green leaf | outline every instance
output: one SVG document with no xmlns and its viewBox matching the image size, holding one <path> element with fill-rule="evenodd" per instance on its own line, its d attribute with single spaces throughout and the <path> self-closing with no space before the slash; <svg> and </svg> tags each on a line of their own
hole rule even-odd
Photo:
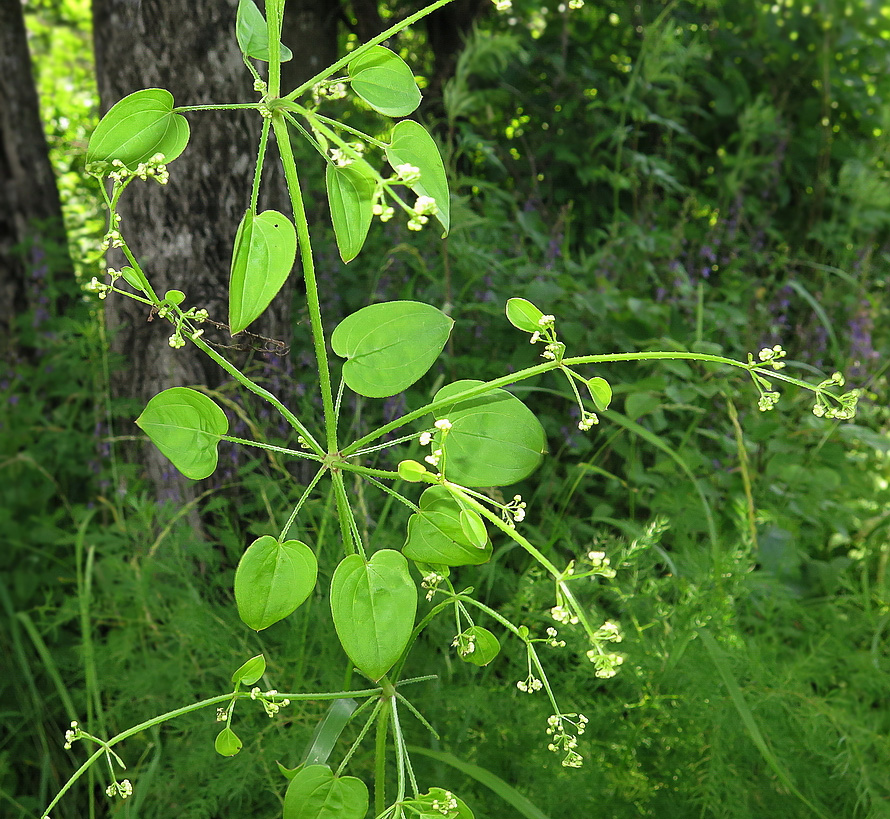
<svg viewBox="0 0 890 819">
<path fill-rule="evenodd" d="M 423 481 L 425 476 L 429 474 L 427 469 L 423 465 L 416 461 L 410 460 L 405 460 L 398 463 L 397 471 L 400 478 L 405 481 L 414 483 Z"/>
<path fill-rule="evenodd" d="M 263 312 L 281 288 L 294 265 L 297 244 L 295 228 L 287 217 L 272 209 L 256 215 L 248 209 L 239 226 L 236 236 L 230 275 L 229 298 L 229 331 L 233 335 L 243 330 Z"/>
<path fill-rule="evenodd" d="M 241 558 L 235 574 L 234 589 L 239 615 L 245 624 L 257 631 L 267 628 L 290 614 L 307 599 L 315 585 L 317 574 L 317 563 L 314 553 L 306 544 L 295 540 L 282 543 L 272 536 L 267 535 L 259 538 L 250 545 Z"/>
<path fill-rule="evenodd" d="M 90 138 L 86 158 L 87 163 L 101 161 L 110 162 L 118 160 L 131 170 L 135 170 L 139 164 L 146 162 L 157 154 L 163 154 L 165 164 L 173 161 L 181 154 L 187 145 L 190 133 L 189 124 L 183 115 L 173 113 L 174 102 L 172 94 L 164 89 L 153 88 L 141 90 L 129 95 L 114 105 L 101 120 Z"/>
<path fill-rule="evenodd" d="M 120 269 L 123 279 L 135 289 L 142 292 L 147 292 L 146 283 L 138 272 L 133 268 L 129 266 L 125 266 Z"/>
<path fill-rule="evenodd" d="M 163 300 L 172 305 L 179 305 L 185 300 L 185 293 L 179 290 L 167 290 Z"/>
<path fill-rule="evenodd" d="M 240 0 L 237 11 L 236 26 L 236 36 L 240 50 L 245 56 L 268 62 L 269 58 L 269 44 L 267 23 L 262 13 L 252 0 Z M 293 56 L 292 52 L 287 46 L 280 44 L 280 61 L 285 62 L 291 60 Z"/>
<path fill-rule="evenodd" d="M 492 547 L 483 522 L 474 511 L 464 509 L 448 490 L 441 486 L 432 486 L 425 490 L 420 499 L 420 511 L 409 518 L 407 538 L 402 550 L 406 557 L 416 561 L 451 566 L 480 565 L 491 559 Z M 476 517 L 476 521 L 468 524 L 472 529 L 473 535 L 468 535 L 464 528 L 465 511 Z"/>
<path fill-rule="evenodd" d="M 234 684 L 242 684 L 250 686 L 257 682 L 265 673 L 266 665 L 264 655 L 260 654 L 253 657 L 247 661 L 233 673 L 231 680 Z"/>
<path fill-rule="evenodd" d="M 228 432 L 228 422 L 222 409 L 208 397 L 192 389 L 181 387 L 175 387 L 163 391 L 151 399 L 135 422 L 183 475 L 194 480 L 206 478 L 215 470 L 218 460 L 217 445 L 221 436 Z"/>
<path fill-rule="evenodd" d="M 539 332 L 541 329 L 539 322 L 544 313 L 528 300 L 516 297 L 508 299 L 506 307 L 506 315 L 510 323 L 518 329 L 530 333 Z"/>
<path fill-rule="evenodd" d="M 438 207 L 437 217 L 447 235 L 450 225 L 450 200 L 448 182 L 443 162 L 436 143 L 422 126 L 411 120 L 402 120 L 394 126 L 391 136 L 390 144 L 386 149 L 387 160 L 394 169 L 403 164 L 410 164 L 420 170 L 420 181 L 410 186 L 412 191 L 419 196 L 428 196 L 434 199 Z"/>
<path fill-rule="evenodd" d="M 382 46 L 374 46 L 348 63 L 348 73 L 352 87 L 356 94 L 375 110 L 389 117 L 403 117 L 413 112 L 420 104 L 421 94 L 410 68 L 397 54 Z"/>
<path fill-rule="evenodd" d="M 226 757 L 230 757 L 235 755 L 241 750 L 243 743 L 235 733 L 229 727 L 225 727 L 217 736 L 214 743 L 215 750 L 219 754 Z"/>
<path fill-rule="evenodd" d="M 349 658 L 360 671 L 372 680 L 378 680 L 393 666 L 407 646 L 414 623 L 417 601 L 417 591 L 409 573 L 407 561 L 399 551 L 382 550 L 375 553 L 367 562 L 358 554 L 349 555 L 342 560 L 335 571 L 331 584 L 331 607 L 334 624 L 341 644 Z"/>
<path fill-rule="evenodd" d="M 463 801 L 450 792 L 438 787 L 433 787 L 429 791 L 403 803 L 405 807 L 410 807 L 417 811 L 418 819 L 425 819 L 429 817 L 435 819 L 474 819 L 474 814 Z M 441 806 L 448 804 L 449 800 L 454 800 L 457 806 L 444 813 Z"/>
<path fill-rule="evenodd" d="M 545 433 L 540 423 L 531 411 L 518 399 L 507 391 L 496 389 L 478 397 L 447 405 L 436 412 L 436 420 L 447 419 L 453 424 L 442 444 L 444 464 L 443 474 L 449 480 L 467 487 L 502 486 L 512 484 L 530 475 L 538 467 L 546 448 Z M 445 386 L 434 396 L 434 402 L 447 399 L 482 383 L 474 380 L 464 380 Z M 441 432 L 435 438 L 441 442 Z"/>
<path fill-rule="evenodd" d="M 598 411 L 605 411 L 608 407 L 612 398 L 612 390 L 610 385 L 605 379 L 598 377 L 595 377 L 586 382 L 588 390 Z"/>
<path fill-rule="evenodd" d="M 346 264 L 357 256 L 363 245 L 373 218 L 373 206 L 376 181 L 366 166 L 354 164 L 341 167 L 329 164 L 326 173 L 326 183 L 331 213 L 337 244 L 342 259 Z"/>
<path fill-rule="evenodd" d="M 396 301 L 370 305 L 345 318 L 332 333 L 331 342 L 334 351 L 340 356 L 348 359 L 343 367 L 343 375 L 347 385 L 356 393 L 369 397 L 388 397 L 402 391 L 414 383 L 428 371 L 444 347 L 454 322 L 437 308 L 422 303 L 410 301 Z"/>
<path fill-rule="evenodd" d="M 335 777 L 328 767 L 323 765 L 310 765 L 299 770 L 288 785 L 284 802 L 283 819 L 364 819 L 369 806 L 369 796 L 367 787 L 360 779 L 353 777 Z"/>
<path fill-rule="evenodd" d="M 473 626 L 464 630 L 458 637 L 458 656 L 463 660 L 481 667 L 487 665 L 496 657 L 500 650 L 500 643 L 492 632 L 480 626 Z M 460 650 L 463 645 L 472 645 L 473 649 L 465 654 Z"/>
</svg>

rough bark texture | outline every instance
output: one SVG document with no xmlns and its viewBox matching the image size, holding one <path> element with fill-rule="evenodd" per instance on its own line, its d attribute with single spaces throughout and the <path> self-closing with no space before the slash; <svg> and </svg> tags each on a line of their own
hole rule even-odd
<svg viewBox="0 0 890 819">
<path fill-rule="evenodd" d="M 213 321 L 227 321 L 227 284 L 234 235 L 249 200 L 260 120 L 254 111 L 209 111 L 188 114 L 192 135 L 185 153 L 170 165 L 170 182 L 162 187 L 153 182 L 133 182 L 121 199 L 122 231 L 159 294 L 172 287 L 185 291 L 188 304 L 207 308 Z M 127 94 L 146 87 L 168 88 L 178 105 L 256 101 L 252 78 L 244 66 L 233 31 L 238 0 L 194 0 L 186 6 L 177 0 L 94 0 L 93 7 L 97 76 L 103 111 Z M 107 300 L 107 316 L 115 349 L 125 357 L 127 369 L 114 375 L 112 388 L 117 394 L 133 397 L 143 404 L 159 391 L 170 386 L 204 384 L 214 388 L 229 377 L 190 345 L 175 351 L 166 344 L 172 328 L 166 321 L 150 320 L 145 306 L 122 297 Z M 298 276 L 294 276 L 250 331 L 288 343 L 291 335 L 291 302 Z M 154 447 L 146 447 L 139 456 L 160 496 L 185 497 L 184 485 Z M 290 213 L 273 137 L 270 138 L 259 208 L 272 207 Z M 232 344 L 229 335 L 207 326 L 206 337 L 221 344 Z M 245 365 L 243 353 L 234 363 Z"/>
<path fill-rule="evenodd" d="M 282 94 L 287 93 L 334 62 L 338 56 L 338 26 L 342 15 L 341 4 L 336 0 L 290 0 L 286 3 L 282 32 L 282 41 L 294 51 L 294 59 L 282 64 Z"/>
<path fill-rule="evenodd" d="M 30 269 L 37 256 L 45 254 L 43 245 L 48 238 L 61 236 L 62 217 L 58 194 L 40 118 L 38 98 L 32 75 L 22 8 L 20 0 L 0 0 L 0 359 L 9 353 L 16 341 L 15 318 L 32 305 L 37 288 L 31 279 L 36 272 L 46 271 L 43 265 Z M 31 248 L 26 254 L 15 248 Z"/>
</svg>

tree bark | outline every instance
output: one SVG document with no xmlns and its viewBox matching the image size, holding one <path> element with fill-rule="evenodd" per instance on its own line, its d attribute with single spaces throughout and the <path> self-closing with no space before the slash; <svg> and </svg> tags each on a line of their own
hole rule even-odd
<svg viewBox="0 0 890 819">
<path fill-rule="evenodd" d="M 70 274 L 59 197 L 40 117 L 38 96 L 33 78 L 21 0 L 0 0 L 0 360 L 17 348 L 16 318 L 35 305 L 47 289 L 41 278 L 47 275 Z M 62 265 L 57 262 L 51 270 L 45 263 L 48 241 L 56 244 L 54 256 L 61 249 Z"/>
</svg>

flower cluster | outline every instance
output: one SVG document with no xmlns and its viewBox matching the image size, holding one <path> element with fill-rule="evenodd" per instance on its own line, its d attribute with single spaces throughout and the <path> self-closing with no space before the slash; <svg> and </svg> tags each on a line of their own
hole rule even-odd
<svg viewBox="0 0 890 819">
<path fill-rule="evenodd" d="M 591 568 L 588 574 L 591 576 L 601 576 L 607 579 L 613 579 L 616 575 L 616 571 L 611 565 L 610 560 L 603 552 L 594 550 L 587 553 L 587 560 L 591 563 Z"/>
<path fill-rule="evenodd" d="M 396 175 L 401 183 L 410 187 L 420 181 L 421 177 L 420 169 L 409 163 L 405 163 L 395 166 Z"/>
<path fill-rule="evenodd" d="M 564 625 L 577 625 L 580 619 L 565 606 L 561 604 L 553 606 L 550 610 L 550 615 L 555 621 Z"/>
<path fill-rule="evenodd" d="M 587 659 L 595 665 L 595 676 L 602 679 L 608 679 L 614 677 L 618 672 L 619 667 L 623 664 L 625 658 L 621 655 L 616 653 L 604 653 L 600 650 L 596 649 L 591 649 L 586 652 Z"/>
<path fill-rule="evenodd" d="M 407 224 L 408 230 L 419 231 L 427 223 L 429 215 L 435 215 L 438 211 L 438 206 L 432 197 L 422 195 L 417 198 L 414 206 L 411 210 L 411 215 Z"/>
<path fill-rule="evenodd" d="M 70 729 L 66 731 L 64 737 L 65 741 L 63 747 L 67 750 L 71 748 L 73 742 L 81 738 L 85 734 L 79 729 L 79 725 L 77 721 L 72 721 L 70 724 Z"/>
<path fill-rule="evenodd" d="M 780 359 L 786 358 L 787 352 L 779 345 L 775 345 L 771 348 L 765 346 L 758 354 L 759 361 L 770 366 L 775 370 L 783 369 L 787 364 Z"/>
<path fill-rule="evenodd" d="M 421 587 L 427 589 L 426 600 L 431 601 L 439 586 L 445 579 L 445 577 L 437 572 L 431 571 L 423 576 L 421 583 Z"/>
<path fill-rule="evenodd" d="M 112 160 L 110 164 L 113 169 L 107 176 L 116 184 L 121 184 L 132 178 L 137 177 L 144 181 L 150 178 L 155 179 L 159 184 L 164 185 L 169 181 L 169 175 L 165 161 L 165 155 L 158 152 L 145 162 L 138 163 L 135 170 L 129 168 L 119 159 Z"/>
<path fill-rule="evenodd" d="M 502 518 L 511 528 L 515 528 L 515 524 L 523 521 L 526 516 L 527 503 L 523 501 L 521 495 L 515 494 L 511 502 L 503 506 L 501 510 L 501 514 Z"/>
<path fill-rule="evenodd" d="M 108 294 L 112 289 L 111 286 L 101 282 L 94 276 L 84 287 L 85 291 L 96 293 L 99 299 L 103 300 L 107 298 Z"/>
<path fill-rule="evenodd" d="M 582 414 L 581 419 L 578 423 L 578 429 L 583 432 L 589 431 L 593 426 L 599 423 L 599 417 L 594 413 L 582 409 Z"/>
<path fill-rule="evenodd" d="M 363 156 L 365 149 L 365 144 L 359 141 L 355 141 L 348 144 L 349 151 L 338 148 L 334 148 L 330 149 L 331 157 L 338 167 L 344 167 L 352 164 L 355 160 L 356 156 L 359 157 Z"/>
<path fill-rule="evenodd" d="M 460 634 L 456 635 L 451 644 L 451 645 L 457 649 L 458 654 L 462 657 L 466 657 L 475 652 L 476 646 L 476 638 L 475 634 L 463 632 Z"/>
<path fill-rule="evenodd" d="M 288 706 L 290 703 L 290 699 L 284 698 L 276 702 L 273 698 L 280 695 L 274 688 L 262 693 L 259 687 L 255 687 L 251 689 L 250 696 L 251 699 L 260 701 L 267 715 L 271 718 L 278 714 L 281 708 Z"/>
<path fill-rule="evenodd" d="M 128 798 L 133 792 L 133 787 L 131 783 L 128 779 L 124 779 L 119 783 L 115 781 L 106 788 L 105 792 L 108 797 L 113 797 L 117 795 L 124 799 Z"/>
<path fill-rule="evenodd" d="M 594 634 L 595 639 L 606 642 L 621 642 L 623 638 L 619 625 L 607 620 Z"/>
<path fill-rule="evenodd" d="M 430 455 L 425 456 L 424 460 L 434 467 L 438 467 L 442 457 L 443 453 L 441 446 L 437 446 L 433 450 Z M 440 431 L 443 440 L 452 426 L 451 422 L 447 419 L 443 418 L 436 421 L 434 425 L 436 430 Z M 419 438 L 419 442 L 421 446 L 427 446 L 433 443 L 433 437 L 434 433 L 431 431 L 424 431 Z"/>
<path fill-rule="evenodd" d="M 330 80 L 316 84 L 312 89 L 313 100 L 316 105 L 320 103 L 322 99 L 335 100 L 345 98 L 347 94 L 347 86 L 345 81 L 341 80 Z"/>
<path fill-rule="evenodd" d="M 557 640 L 558 633 L 557 629 L 549 626 L 546 630 L 547 638 L 545 641 L 548 646 L 555 648 L 565 647 L 567 643 L 563 640 Z"/>
<path fill-rule="evenodd" d="M 860 390 L 853 390 L 838 396 L 832 393 L 825 393 L 826 388 L 833 386 L 842 387 L 845 383 L 844 375 L 836 371 L 830 378 L 823 381 L 816 387 L 816 402 L 813 407 L 813 415 L 839 420 L 848 420 L 854 418 L 859 398 L 861 394 Z M 840 406 L 830 406 L 826 396 L 830 396 L 838 402 Z"/>
<path fill-rule="evenodd" d="M 542 681 L 536 677 L 530 672 L 525 680 L 521 680 L 516 683 L 517 688 L 522 692 L 532 694 L 542 689 L 543 685 Z"/>
<path fill-rule="evenodd" d="M 555 714 L 550 716 L 547 721 L 548 726 L 546 732 L 551 739 L 547 749 L 556 753 L 564 753 L 562 766 L 577 768 L 582 766 L 583 758 L 576 750 L 578 742 L 577 737 L 583 734 L 589 719 L 582 714 L 569 713 L 571 714 Z"/>
<path fill-rule="evenodd" d="M 458 803 L 452 792 L 446 790 L 444 792 L 442 800 L 434 799 L 431 803 L 430 807 L 435 811 L 445 816 L 458 808 Z"/>
</svg>

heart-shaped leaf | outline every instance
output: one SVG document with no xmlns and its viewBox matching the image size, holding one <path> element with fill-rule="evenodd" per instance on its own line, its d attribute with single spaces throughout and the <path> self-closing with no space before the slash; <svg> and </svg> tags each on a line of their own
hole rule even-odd
<svg viewBox="0 0 890 819">
<path fill-rule="evenodd" d="M 414 383 L 427 372 L 444 347 L 453 325 L 453 320 L 436 308 L 426 304 L 410 301 L 397 301 L 370 305 L 345 318 L 332 333 L 331 344 L 336 354 L 348 359 L 343 367 L 343 375 L 347 385 L 355 392 L 368 397 L 388 397 L 402 391 Z"/>
<path fill-rule="evenodd" d="M 611 387 L 607 381 L 600 377 L 595 377 L 586 382 L 588 390 L 595 405 L 599 411 L 605 411 L 608 407 L 612 399 L 612 391 Z"/>
<path fill-rule="evenodd" d="M 237 684 L 252 685 L 258 681 L 265 672 L 266 666 L 264 655 L 260 654 L 253 657 L 240 666 L 234 673 L 231 678 L 233 683 Z"/>
<path fill-rule="evenodd" d="M 410 68 L 397 54 L 382 46 L 374 46 L 349 62 L 348 71 L 352 87 L 356 94 L 375 110 L 389 117 L 403 117 L 413 112 L 420 104 L 421 94 Z"/>
<path fill-rule="evenodd" d="M 443 473 L 448 480 L 469 487 L 510 485 L 526 477 L 537 468 L 545 451 L 546 439 L 542 426 L 532 412 L 512 394 L 498 389 L 472 399 L 461 401 L 437 410 L 436 419 L 448 419 L 452 425 L 442 443 L 444 462 Z M 434 397 L 435 401 L 446 399 L 483 383 L 475 380 L 463 380 L 443 387 Z M 436 437 L 441 440 L 441 432 Z"/>
<path fill-rule="evenodd" d="M 194 480 L 206 478 L 215 470 L 218 460 L 217 445 L 221 436 L 228 432 L 228 422 L 224 412 L 212 399 L 194 390 L 183 387 L 175 387 L 163 391 L 151 399 L 135 422 L 183 475 Z"/>
<path fill-rule="evenodd" d="M 539 321 L 543 316 L 543 312 L 533 304 L 527 300 L 522 298 L 511 298 L 507 301 L 506 308 L 506 315 L 511 324 L 518 329 L 529 333 L 533 333 L 542 330 Z"/>
<path fill-rule="evenodd" d="M 450 201 L 448 183 L 443 161 L 435 141 L 421 125 L 411 120 L 404 120 L 397 123 L 393 129 L 389 146 L 385 149 L 387 160 L 394 169 L 403 164 L 409 164 L 417 168 L 420 173 L 419 181 L 411 185 L 411 190 L 419 196 L 427 196 L 434 199 L 438 207 L 436 217 L 444 228 L 444 234 L 448 233 L 450 225 Z"/>
<path fill-rule="evenodd" d="M 240 49 L 245 56 L 268 62 L 269 58 L 269 44 L 267 24 L 263 14 L 252 0 L 240 0 L 237 11 L 236 26 L 236 36 Z M 292 51 L 282 43 L 280 49 L 280 61 L 285 62 L 291 60 L 293 56 Z"/>
<path fill-rule="evenodd" d="M 229 727 L 225 727 L 217 736 L 214 743 L 214 746 L 217 753 L 223 756 L 230 757 L 236 755 L 241 749 L 243 744 L 239 737 Z"/>
<path fill-rule="evenodd" d="M 352 164 L 345 166 L 328 165 L 326 173 L 326 183 L 331 213 L 337 244 L 342 260 L 347 263 L 357 256 L 363 245 L 373 218 L 373 206 L 376 181 L 367 167 L 363 165 Z"/>
<path fill-rule="evenodd" d="M 415 561 L 451 566 L 478 565 L 488 562 L 492 553 L 492 547 L 483 522 L 474 511 L 464 509 L 448 490 L 441 486 L 432 486 L 422 493 L 419 505 L 420 511 L 409 518 L 407 539 L 403 547 L 403 554 Z M 466 516 L 474 536 L 469 536 L 465 530 L 463 515 L 466 511 L 476 518 L 475 522 Z M 477 545 L 481 535 L 481 545 Z"/>
<path fill-rule="evenodd" d="M 131 170 L 158 154 L 163 154 L 166 164 L 176 159 L 186 147 L 190 133 L 188 122 L 182 115 L 172 113 L 174 98 L 168 90 L 155 88 L 138 91 L 129 95 L 114 105 L 101 120 L 91 136 L 87 150 L 86 163 L 118 160 Z"/>
<path fill-rule="evenodd" d="M 317 574 L 317 561 L 311 549 L 304 543 L 294 540 L 281 543 L 276 538 L 266 535 L 255 540 L 243 554 L 235 574 L 234 589 L 239 615 L 244 623 L 259 632 L 291 614 L 308 597 L 315 585 Z"/>
<path fill-rule="evenodd" d="M 236 235 L 230 276 L 229 299 L 229 319 L 230 331 L 233 335 L 243 330 L 263 312 L 283 285 L 294 264 L 297 244 L 295 228 L 289 219 L 279 212 L 271 210 L 255 215 L 249 209 L 243 218 Z"/>
<path fill-rule="evenodd" d="M 284 800 L 283 819 L 364 819 L 369 805 L 368 789 L 362 781 L 354 777 L 335 777 L 328 767 L 323 765 L 311 765 L 300 769 L 289 783 Z"/>
<path fill-rule="evenodd" d="M 372 680 L 378 680 L 394 665 L 408 644 L 413 626 L 417 602 L 417 591 L 409 573 L 407 561 L 399 551 L 382 550 L 375 553 L 367 562 L 358 554 L 349 555 L 342 560 L 335 571 L 331 584 L 331 610 L 336 631 L 345 652 L 359 670 Z"/>
<path fill-rule="evenodd" d="M 480 626 L 471 626 L 463 631 L 456 640 L 457 652 L 461 659 L 481 667 L 487 665 L 496 657 L 500 650 L 500 643 L 492 632 Z"/>
</svg>

